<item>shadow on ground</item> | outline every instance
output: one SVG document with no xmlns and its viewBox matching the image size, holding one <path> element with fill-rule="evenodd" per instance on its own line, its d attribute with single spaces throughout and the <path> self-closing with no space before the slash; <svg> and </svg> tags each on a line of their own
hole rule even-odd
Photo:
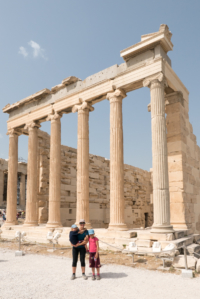
<svg viewBox="0 0 200 299">
<path fill-rule="evenodd" d="M 116 279 L 121 278 L 129 276 L 128 275 L 122 272 L 118 273 L 112 272 L 108 272 L 106 273 L 102 273 L 100 274 L 102 278 L 107 279 Z"/>
<path fill-rule="evenodd" d="M 145 259 L 139 258 L 141 259 L 138 259 L 134 262 L 142 263 L 146 263 L 148 261 Z"/>
</svg>

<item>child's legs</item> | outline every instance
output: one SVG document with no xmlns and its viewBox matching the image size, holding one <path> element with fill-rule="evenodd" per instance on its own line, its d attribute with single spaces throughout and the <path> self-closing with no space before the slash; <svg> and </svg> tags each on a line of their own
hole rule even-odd
<svg viewBox="0 0 200 299">
<path fill-rule="evenodd" d="M 98 257 L 95 262 L 95 267 L 97 271 L 97 275 L 101 274 L 100 273 L 100 269 L 101 265 L 100 264 L 100 259 L 98 254 Z"/>
<path fill-rule="evenodd" d="M 94 259 L 95 253 L 90 253 L 89 260 L 89 267 L 92 268 L 92 273 L 95 274 L 95 263 Z"/>
</svg>

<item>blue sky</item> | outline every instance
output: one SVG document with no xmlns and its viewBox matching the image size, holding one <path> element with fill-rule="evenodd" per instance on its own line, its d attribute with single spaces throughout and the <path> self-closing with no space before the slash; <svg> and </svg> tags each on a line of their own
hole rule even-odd
<svg viewBox="0 0 200 299">
<path fill-rule="evenodd" d="M 172 67 L 190 92 L 189 116 L 200 146 L 200 127 L 199 123 L 200 107 L 200 78 L 199 74 L 200 66 L 200 0 L 150 0 L 103 0 L 99 1 L 91 0 L 76 0 L 72 1 L 64 0 L 37 0 L 33 1 L 23 0 L 14 0 L 4 1 L 0 0 L 0 34 L 1 38 L 0 73 L 0 108 L 24 98 L 44 88 L 50 88 L 60 83 L 65 78 L 72 75 L 83 79 L 110 66 L 123 63 L 120 53 L 121 50 L 140 41 L 141 35 L 158 31 L 160 24 L 168 24 L 169 28 L 173 34 L 172 39 L 174 50 L 168 54 L 172 60 Z M 150 95 L 148 87 L 129 93 L 123 101 L 124 149 L 124 162 L 148 170 L 152 166 L 151 148 L 151 132 L 150 115 L 147 111 L 147 106 L 150 101 Z M 109 159 L 109 102 L 105 100 L 95 105 L 95 111 L 90 114 L 90 153 L 103 156 Z M 62 117 L 62 144 L 77 148 L 77 114 L 69 114 Z M 0 158 L 8 158 L 8 136 L 6 136 L 6 122 L 9 116 L 0 112 Z M 27 158 L 28 136 L 19 136 L 19 157 Z M 42 129 L 50 133 L 50 122 L 42 124 Z"/>
</svg>

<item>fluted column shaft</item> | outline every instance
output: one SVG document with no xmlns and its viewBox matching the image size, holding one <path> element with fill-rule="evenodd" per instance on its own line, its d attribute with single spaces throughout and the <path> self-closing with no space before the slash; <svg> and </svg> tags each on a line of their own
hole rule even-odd
<svg viewBox="0 0 200 299">
<path fill-rule="evenodd" d="M 94 109 L 92 106 L 85 102 L 80 105 L 75 105 L 72 111 L 74 112 L 78 111 L 78 132 L 77 155 L 77 195 L 76 218 L 76 223 L 79 223 L 80 219 L 84 219 L 86 223 L 86 227 L 89 228 L 91 227 L 89 215 L 89 111 L 93 111 Z"/>
<path fill-rule="evenodd" d="M 34 226 L 38 225 L 38 210 L 37 189 L 37 162 L 38 140 L 38 128 L 41 126 L 33 122 L 25 126 L 28 130 L 29 134 L 28 145 L 28 153 L 27 174 L 27 191 L 26 212 L 26 217 L 24 225 L 27 226 Z"/>
<path fill-rule="evenodd" d="M 7 192 L 7 200 L 6 219 L 5 226 L 14 225 L 18 224 L 17 219 L 16 221 L 17 207 L 17 180 L 18 160 L 18 136 L 19 134 L 13 129 L 9 130 L 7 134 L 9 135 L 9 152 L 8 167 L 8 171 Z"/>
<path fill-rule="evenodd" d="M 170 224 L 170 207 L 169 190 L 168 167 L 167 141 L 166 136 L 165 104 L 164 95 L 164 77 L 161 73 L 157 78 L 150 79 L 148 86 L 150 86 L 151 98 L 151 114 L 152 136 L 152 145 L 153 179 L 153 193 L 154 215 L 154 223 L 151 232 L 154 233 L 168 233 L 173 232 L 173 228 Z"/>
<path fill-rule="evenodd" d="M 56 227 L 62 226 L 61 222 L 60 211 L 61 189 L 61 119 L 60 121 L 61 116 L 57 113 L 56 113 L 52 115 L 49 115 L 48 119 L 51 120 L 51 125 L 50 148 L 50 160 L 49 191 L 49 207 L 48 222 L 46 226 L 49 227 L 55 228 Z"/>
<path fill-rule="evenodd" d="M 123 135 L 122 112 L 122 99 L 127 95 L 123 91 L 118 89 L 114 92 L 106 95 L 110 102 L 110 220 L 109 229 L 116 230 L 128 230 L 124 220 L 124 172 L 123 149 Z"/>
</svg>

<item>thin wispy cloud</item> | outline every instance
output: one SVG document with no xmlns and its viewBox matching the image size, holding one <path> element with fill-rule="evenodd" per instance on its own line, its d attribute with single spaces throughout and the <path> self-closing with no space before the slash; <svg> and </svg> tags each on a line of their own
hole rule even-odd
<svg viewBox="0 0 200 299">
<path fill-rule="evenodd" d="M 19 52 L 18 53 L 24 56 L 24 58 L 28 56 L 30 57 L 32 56 L 34 58 L 42 58 L 46 60 L 47 60 L 46 53 L 45 55 L 45 50 L 37 43 L 36 42 L 31 40 L 28 44 L 32 49 L 31 48 L 28 52 L 26 48 L 22 46 L 19 48 Z"/>
<path fill-rule="evenodd" d="M 47 59 L 47 57 L 45 55 L 45 50 L 41 48 L 41 46 L 37 43 L 31 40 L 28 44 L 32 47 L 33 51 L 33 57 L 38 58 L 36 57 L 41 57 L 45 59 Z"/>
<path fill-rule="evenodd" d="M 27 53 L 26 47 L 25 49 L 22 45 L 19 49 L 19 52 L 17 52 L 25 57 L 29 56 L 28 55 L 28 51 Z"/>
<path fill-rule="evenodd" d="M 3 138 L 3 136 L 4 135 L 0 134 L 0 138 Z"/>
</svg>

